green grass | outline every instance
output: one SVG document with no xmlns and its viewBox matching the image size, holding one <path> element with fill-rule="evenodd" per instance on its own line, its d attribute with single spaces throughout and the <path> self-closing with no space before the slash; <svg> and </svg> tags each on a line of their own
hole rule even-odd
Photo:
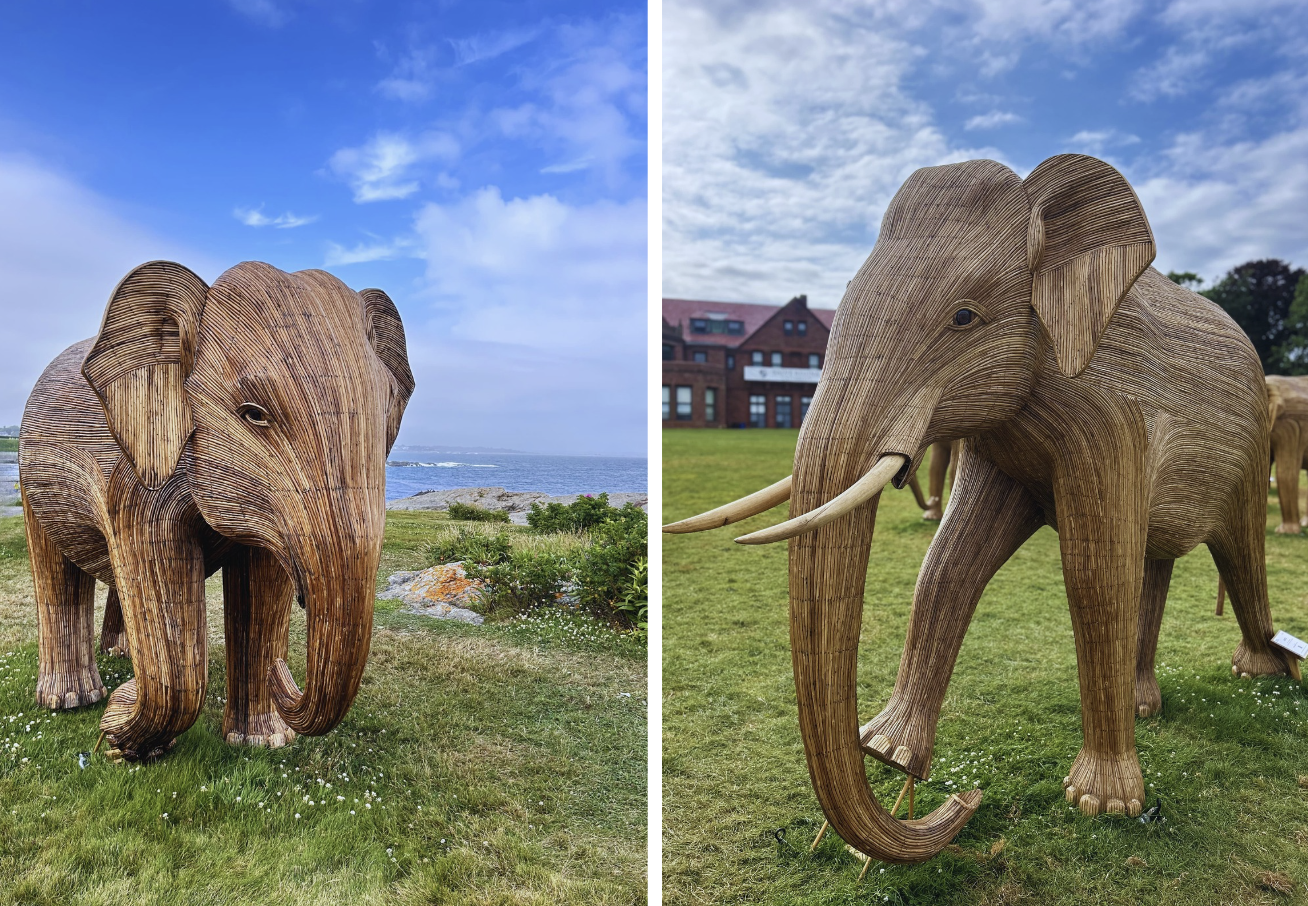
<svg viewBox="0 0 1308 906">
<path fill-rule="evenodd" d="M 646 889 L 646 663 L 642 645 L 583 618 L 551 613 L 495 626 L 473 627 L 378 608 L 370 657 L 361 692 L 345 721 L 326 737 L 302 738 L 279 750 L 231 748 L 218 741 L 224 686 L 220 584 L 210 579 L 210 683 L 207 709 L 167 757 L 152 765 L 115 765 L 96 755 L 81 769 L 77 754 L 93 749 L 102 706 L 54 714 L 32 706 L 36 666 L 35 619 L 21 518 L 0 519 L 0 880 L 0 904 L 466 903 L 470 904 L 641 903 Z M 380 574 L 421 567 L 426 540 L 446 520 L 438 514 L 392 511 Z M 129 661 L 102 656 L 101 674 L 111 689 L 131 676 Z M 303 676 L 304 619 L 296 607 L 291 638 L 292 667 Z"/>
<path fill-rule="evenodd" d="M 18 452 L 18 437 L 0 437 L 0 452 Z"/>
<path fill-rule="evenodd" d="M 664 897 L 668 903 L 871 903 L 1194 904 L 1308 902 L 1308 719 L 1304 690 L 1288 678 L 1239 681 L 1230 675 L 1230 657 L 1240 637 L 1229 606 L 1221 619 L 1213 615 L 1217 574 L 1205 548 L 1177 561 L 1157 655 L 1165 709 L 1159 717 L 1137 722 L 1137 744 L 1152 804 L 1161 795 L 1166 823 L 1148 825 L 1126 818 L 1087 818 L 1065 803 L 1060 783 L 1081 743 L 1074 647 L 1054 532 L 1043 528 L 990 582 L 963 646 L 939 726 L 931 780 L 918 786 L 919 815 L 939 804 L 950 789 L 980 785 L 985 800 L 952 849 L 919 866 L 873 865 L 864 883 L 856 882 L 861 864 L 833 834 L 810 856 L 807 848 L 823 819 L 810 786 L 797 726 L 788 639 L 786 546 L 736 546 L 731 538 L 785 518 L 781 508 L 724 530 L 663 538 Z M 868 578 L 859 674 L 860 715 L 865 721 L 880 709 L 893 686 L 917 573 L 933 533 L 906 490 L 883 494 Z M 796 431 L 685 431 L 664 432 L 664 522 L 686 517 L 767 485 L 790 472 Z M 1269 584 L 1277 627 L 1308 637 L 1308 538 L 1273 535 L 1280 514 L 1273 498 L 1268 533 Z M 892 802 L 903 777 L 869 760 L 869 776 L 883 803 Z M 1258 886 L 1265 870 L 1289 875 L 1296 891 L 1287 897 Z"/>
</svg>

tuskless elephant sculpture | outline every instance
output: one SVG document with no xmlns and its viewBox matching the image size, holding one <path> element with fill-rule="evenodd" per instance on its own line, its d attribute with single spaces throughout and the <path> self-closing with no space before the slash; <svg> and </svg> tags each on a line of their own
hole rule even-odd
<svg viewBox="0 0 1308 906">
<path fill-rule="evenodd" d="M 1300 377 L 1269 375 L 1266 379 L 1269 397 L 1274 411 L 1271 433 L 1271 454 L 1276 466 L 1277 491 L 1283 522 L 1275 531 L 1285 534 L 1299 534 L 1302 526 L 1308 525 L 1308 515 L 1301 516 L 1299 510 L 1299 473 L 1308 459 L 1308 376 Z"/>
<path fill-rule="evenodd" d="M 385 460 L 414 386 L 398 311 L 385 293 L 371 288 L 358 294 L 324 271 L 283 272 L 265 263 L 245 262 L 226 271 L 211 287 L 179 263 L 150 262 L 130 272 L 111 294 L 98 336 L 67 348 L 43 373 L 27 402 L 20 433 L 20 478 L 39 620 L 38 704 L 69 709 L 98 701 L 106 694 L 93 653 L 94 580 L 110 584 L 136 675 L 111 694 L 100 724 L 109 742 L 131 760 L 157 756 L 197 719 L 204 701 L 208 667 L 204 579 L 222 568 L 228 693 L 222 733 L 229 743 L 280 746 L 299 734 L 322 735 L 341 721 L 357 694 L 370 643 L 375 584 L 384 527 Z M 307 612 L 307 680 L 302 693 L 286 664 L 290 607 L 297 596 Z"/>
<path fill-rule="evenodd" d="M 980 790 L 957 793 L 927 817 L 899 822 L 875 800 L 865 774 L 865 754 L 921 779 L 929 778 L 935 732 L 949 678 L 979 597 L 996 570 L 1043 524 L 1057 530 L 1077 652 L 1084 744 L 1063 781 L 1067 799 L 1086 813 L 1139 813 L 1145 790 L 1134 742 L 1134 718 L 1161 703 L 1152 663 L 1173 560 L 1206 543 L 1230 589 L 1242 636 L 1232 669 L 1253 675 L 1294 672 L 1293 661 L 1273 648 L 1264 557 L 1269 421 L 1261 364 L 1250 342 L 1224 311 L 1149 268 L 1156 248 L 1144 211 L 1127 181 L 1107 163 L 1077 154 L 1047 159 L 1024 180 L 998 162 L 981 160 L 917 170 L 893 197 L 872 253 L 851 283 L 836 314 L 822 378 L 799 435 L 792 476 L 735 503 L 664 528 L 670 532 L 698 531 L 735 522 L 790 499 L 790 519 L 736 540 L 751 544 L 789 539 L 791 645 L 800 727 L 813 787 L 832 829 L 871 857 L 893 862 L 919 862 L 942 850 L 980 804 Z M 921 568 L 898 676 L 886 708 L 865 724 L 858 718 L 855 680 L 867 565 L 880 491 L 889 481 L 902 486 L 930 445 L 962 439 L 952 499 Z"/>
</svg>

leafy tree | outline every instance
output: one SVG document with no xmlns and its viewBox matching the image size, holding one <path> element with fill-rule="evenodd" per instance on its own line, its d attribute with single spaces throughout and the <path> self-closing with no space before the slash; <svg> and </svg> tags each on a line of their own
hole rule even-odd
<svg viewBox="0 0 1308 906">
<path fill-rule="evenodd" d="M 1291 308 L 1305 269 L 1295 268 L 1278 259 L 1264 259 L 1244 263 L 1234 268 L 1202 294 L 1222 307 L 1248 335 L 1260 358 L 1266 373 L 1308 373 L 1308 301 L 1303 305 L 1298 324 L 1293 320 Z"/>
<path fill-rule="evenodd" d="M 1196 273 L 1187 271 L 1183 272 L 1169 271 L 1165 276 L 1170 280 L 1186 288 L 1197 292 L 1203 283 L 1202 277 Z"/>
</svg>

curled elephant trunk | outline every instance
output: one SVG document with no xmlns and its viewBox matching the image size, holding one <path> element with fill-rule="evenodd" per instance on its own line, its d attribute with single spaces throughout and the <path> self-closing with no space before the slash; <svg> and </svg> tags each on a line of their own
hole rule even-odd
<svg viewBox="0 0 1308 906">
<path fill-rule="evenodd" d="M 297 546 L 295 578 L 299 594 L 304 598 L 307 624 L 306 687 L 301 691 L 284 659 L 277 659 L 269 669 L 271 699 L 285 723 L 299 735 L 323 735 L 335 727 L 349 710 L 359 689 L 370 646 L 375 595 L 376 572 L 379 564 L 384 510 L 379 505 L 374 525 L 343 548 L 340 535 L 314 539 Z"/>
<path fill-rule="evenodd" d="M 790 606 L 792 654 L 801 734 L 814 790 L 833 829 L 848 843 L 873 858 L 896 863 L 921 862 L 935 855 L 961 830 L 981 802 L 979 789 L 952 795 L 940 808 L 919 820 L 895 820 L 875 798 L 866 777 L 857 710 L 856 675 L 865 581 L 880 488 L 860 504 L 845 506 L 853 498 L 832 494 L 834 482 L 819 468 L 804 468 L 802 452 L 796 474 L 789 526 Z M 893 477 L 904 457 L 887 456 L 847 491 L 865 492 L 887 469 Z M 820 512 L 842 511 L 831 518 L 802 522 L 805 515 Z"/>
</svg>

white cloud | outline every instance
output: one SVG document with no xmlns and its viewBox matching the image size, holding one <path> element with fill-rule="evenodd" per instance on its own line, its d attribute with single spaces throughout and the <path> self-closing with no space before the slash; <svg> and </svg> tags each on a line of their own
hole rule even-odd
<svg viewBox="0 0 1308 906">
<path fill-rule="evenodd" d="M 410 241 L 402 238 L 390 242 L 358 243 L 351 249 L 334 242 L 328 242 L 324 263 L 326 267 L 363 263 L 384 260 L 392 260 L 412 254 L 414 244 Z"/>
<path fill-rule="evenodd" d="M 275 217 L 269 217 L 262 213 L 262 207 L 255 209 L 236 207 L 232 214 L 245 225 L 255 227 L 271 226 L 282 229 L 294 228 L 312 223 L 318 219 L 318 215 L 306 216 L 298 216 L 288 211 Z"/>
<path fill-rule="evenodd" d="M 696 4 L 676 3 L 664 8 L 664 293 L 671 295 L 746 301 L 781 301 L 803 291 L 815 305 L 833 307 L 841 298 L 845 284 L 870 250 L 882 212 L 902 181 L 917 167 L 979 157 L 1002 157 L 995 149 L 954 147 L 934 123 L 931 109 L 900 85 L 924 52 L 876 20 L 847 16 L 842 9 L 792 5 L 742 9 L 718 17 Z"/>
<path fill-rule="evenodd" d="M 351 186 L 356 204 L 407 198 L 419 190 L 421 183 L 416 170 L 419 165 L 434 161 L 452 162 L 459 154 L 458 142 L 446 132 L 427 132 L 413 140 L 395 133 L 379 132 L 362 147 L 340 149 L 328 161 L 328 169 Z"/>
<path fill-rule="evenodd" d="M 964 130 L 983 130 L 996 128 L 1007 125 L 1011 125 L 1023 122 L 1023 117 L 1015 113 L 1004 111 L 993 111 L 969 118 L 964 125 Z"/>
<path fill-rule="evenodd" d="M 67 177 L 29 159 L 0 157 L 0 298 L 3 302 L 5 349 L 0 358 L 0 424 L 17 424 L 26 398 L 42 370 L 60 352 L 73 343 L 95 335 L 111 290 L 131 269 L 151 259 L 177 260 L 211 281 L 223 269 L 207 258 L 169 239 L 158 236 L 117 214 L 110 203 Z"/>
<path fill-rule="evenodd" d="M 1067 141 L 1067 150 L 1094 156 L 1103 156 L 1109 149 L 1130 146 L 1140 143 L 1140 138 L 1134 134 L 1124 133 L 1112 128 L 1098 130 L 1081 130 L 1074 135 Z"/>
<path fill-rule="evenodd" d="M 517 29 L 473 35 L 465 38 L 451 39 L 450 43 L 454 51 L 456 65 L 468 65 L 485 60 L 495 58 L 533 41 L 539 35 L 539 29 Z"/>
<path fill-rule="evenodd" d="M 420 298 L 431 304 L 431 324 L 409 329 L 411 359 L 420 385 L 429 389 L 442 424 L 458 424 L 465 438 L 520 438 L 509 446 L 562 450 L 581 447 L 572 436 L 604 436 L 612 452 L 644 449 L 645 367 L 646 206 L 643 200 L 573 206 L 547 195 L 505 200 L 497 188 L 487 187 L 450 205 L 427 204 L 417 214 L 415 254 L 427 260 Z"/>
<path fill-rule="evenodd" d="M 291 13 L 273 0 L 228 0 L 231 7 L 242 15 L 261 25 L 272 28 L 277 28 L 289 21 Z"/>
</svg>

